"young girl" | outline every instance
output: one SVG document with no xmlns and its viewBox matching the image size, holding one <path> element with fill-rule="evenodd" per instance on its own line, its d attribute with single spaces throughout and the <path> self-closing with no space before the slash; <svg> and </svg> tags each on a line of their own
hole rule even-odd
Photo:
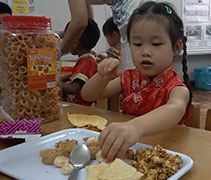
<svg viewBox="0 0 211 180">
<path fill-rule="evenodd" d="M 122 123 L 111 123 L 101 133 L 99 139 L 102 155 L 108 162 L 114 160 L 114 158 L 125 153 L 128 148 L 136 143 L 143 136 L 151 135 L 157 133 L 168 130 L 179 123 L 183 123 L 187 117 L 189 108 L 190 100 L 189 81 L 187 73 L 186 58 L 186 48 L 183 27 L 183 23 L 174 10 L 168 4 L 151 1 L 143 4 L 140 8 L 136 9 L 130 18 L 127 30 L 127 35 L 130 46 L 133 63 L 137 68 L 133 70 L 127 70 L 119 76 L 120 68 L 120 64 L 119 60 L 115 60 L 110 58 L 103 61 L 99 64 L 98 71 L 84 86 L 82 90 L 82 97 L 88 101 L 93 101 L 97 99 L 110 97 L 123 93 L 123 112 L 137 116 L 137 117 L 130 121 Z M 175 56 L 179 55 L 183 47 L 183 66 L 185 86 L 176 74 L 173 70 L 172 63 Z"/>
<path fill-rule="evenodd" d="M 112 21 L 114 21 L 112 16 L 106 20 L 107 21 L 103 24 L 102 31 L 103 29 L 103 33 L 110 47 L 107 49 L 106 54 L 106 55 L 94 52 L 92 53 L 96 56 L 102 61 L 104 59 L 110 57 L 118 58 L 119 59 L 121 54 L 120 39 L 120 33 L 118 29 L 118 26 Z"/>
</svg>

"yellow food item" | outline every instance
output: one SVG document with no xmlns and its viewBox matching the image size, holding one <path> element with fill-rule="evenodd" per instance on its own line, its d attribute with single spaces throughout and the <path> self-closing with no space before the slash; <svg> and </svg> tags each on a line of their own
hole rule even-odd
<svg viewBox="0 0 211 180">
<path fill-rule="evenodd" d="M 54 160 L 54 165 L 57 167 L 62 167 L 64 164 L 69 163 L 69 158 L 67 157 L 61 156 L 57 156 Z"/>
<path fill-rule="evenodd" d="M 100 116 L 96 115 L 77 114 L 71 114 L 67 113 L 66 116 L 67 119 L 69 123 L 75 127 L 84 128 L 88 129 L 97 128 L 98 130 L 102 130 L 106 127 L 107 123 L 107 120 L 104 118 Z"/>
<path fill-rule="evenodd" d="M 110 163 L 106 163 L 102 162 L 100 164 L 88 166 L 87 165 L 86 170 L 88 174 L 87 180 L 139 180 L 143 175 L 143 174 L 139 172 L 134 168 L 129 165 L 120 159 L 116 158 L 114 162 Z"/>
<path fill-rule="evenodd" d="M 68 175 L 71 174 L 74 168 L 73 165 L 72 165 L 69 163 L 65 163 L 63 166 L 62 164 L 61 171 L 64 175 Z"/>
<path fill-rule="evenodd" d="M 58 156 L 63 156 L 64 154 L 64 153 L 55 149 L 47 149 L 40 151 L 40 156 L 41 154 L 43 164 L 49 165 L 53 165 L 54 163 L 55 158 Z"/>
</svg>

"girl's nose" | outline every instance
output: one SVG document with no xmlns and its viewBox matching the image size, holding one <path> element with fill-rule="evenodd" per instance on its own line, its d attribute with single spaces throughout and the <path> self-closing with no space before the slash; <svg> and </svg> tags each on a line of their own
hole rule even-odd
<svg viewBox="0 0 211 180">
<path fill-rule="evenodd" d="M 151 51 L 149 47 L 143 46 L 142 49 L 143 47 L 142 52 L 142 56 L 146 57 L 151 56 Z"/>
<path fill-rule="evenodd" d="M 144 57 L 150 57 L 151 55 L 152 54 L 148 51 L 144 51 L 142 55 Z"/>
</svg>

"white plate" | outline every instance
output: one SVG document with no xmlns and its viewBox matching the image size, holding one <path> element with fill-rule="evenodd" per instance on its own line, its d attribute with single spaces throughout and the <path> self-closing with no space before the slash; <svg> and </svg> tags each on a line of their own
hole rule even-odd
<svg viewBox="0 0 211 180">
<path fill-rule="evenodd" d="M 67 180 L 68 176 L 62 174 L 59 168 L 54 167 L 56 166 L 47 165 L 43 165 L 41 157 L 39 153 L 42 150 L 49 148 L 55 148 L 55 143 L 61 140 L 68 139 L 76 139 L 80 143 L 82 143 L 84 137 L 94 136 L 98 137 L 99 133 L 98 132 L 82 129 L 68 129 L 51 134 L 43 137 L 39 139 L 17 145 L 0 151 L 0 172 L 1 172 L 17 179 L 22 180 L 44 180 L 48 179 L 53 180 Z M 193 165 L 193 161 L 189 156 L 179 153 L 172 151 L 167 150 L 168 153 L 175 155 L 177 154 L 182 157 L 183 161 L 183 167 L 176 173 L 167 180 L 174 180 L 178 179 L 182 176 L 189 170 L 190 170 Z M 77 180 L 85 180 L 87 175 L 85 169 L 81 169 L 79 173 Z M 138 143 L 131 148 L 133 149 L 141 148 L 143 149 L 150 148 L 151 146 L 144 144 Z"/>
</svg>

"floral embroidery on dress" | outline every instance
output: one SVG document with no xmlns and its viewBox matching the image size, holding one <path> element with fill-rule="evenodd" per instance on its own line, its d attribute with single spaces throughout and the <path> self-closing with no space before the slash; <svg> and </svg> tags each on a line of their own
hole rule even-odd
<svg viewBox="0 0 211 180">
<path fill-rule="evenodd" d="M 135 103 L 139 103 L 138 102 L 142 101 L 142 97 L 139 91 L 137 94 L 133 94 L 133 98 Z"/>
<path fill-rule="evenodd" d="M 164 85 L 164 81 L 161 77 L 160 79 L 156 79 L 154 82 L 155 87 L 160 87 Z"/>
<path fill-rule="evenodd" d="M 140 87 L 139 84 L 139 80 L 133 80 L 132 83 L 132 89 L 135 89 Z"/>
<path fill-rule="evenodd" d="M 148 81 L 147 80 L 143 80 L 142 79 L 141 84 L 143 87 L 147 85 Z"/>
</svg>

